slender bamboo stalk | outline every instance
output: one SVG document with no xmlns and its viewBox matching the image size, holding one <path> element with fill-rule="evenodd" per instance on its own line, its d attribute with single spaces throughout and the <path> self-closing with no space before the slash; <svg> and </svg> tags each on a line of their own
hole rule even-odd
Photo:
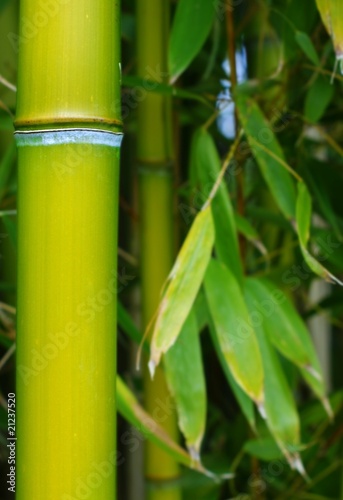
<svg viewBox="0 0 343 500">
<path fill-rule="evenodd" d="M 164 96 L 150 93 L 140 104 L 138 111 L 138 137 L 137 151 L 139 171 L 141 263 L 142 291 L 142 312 L 144 327 L 152 318 L 160 300 L 162 287 L 172 267 L 174 256 L 173 178 L 172 169 L 172 122 L 170 100 Z M 164 0 L 146 0 L 137 2 L 138 40 L 138 75 L 161 82 L 167 80 L 167 53 L 169 10 L 169 3 Z M 164 376 L 160 369 L 152 382 L 146 368 L 144 375 L 145 393 L 145 406 L 148 411 L 167 431 L 175 440 L 178 436 L 176 416 L 171 404 Z M 148 481 L 157 483 L 174 479 L 179 475 L 178 465 L 164 452 L 151 443 L 147 443 L 145 454 L 145 474 Z M 148 500 L 179 500 L 182 494 L 176 486 L 169 489 L 148 489 Z"/>
<path fill-rule="evenodd" d="M 37 0 L 21 0 L 18 97 L 16 125 L 19 161 L 18 214 L 18 323 L 17 348 L 17 500 L 33 500 L 86 498 L 90 500 L 115 499 L 116 444 L 115 440 L 116 288 L 117 204 L 119 154 L 121 131 L 119 104 L 119 20 L 118 3 L 110 0 L 83 0 L 44 2 Z"/>
</svg>

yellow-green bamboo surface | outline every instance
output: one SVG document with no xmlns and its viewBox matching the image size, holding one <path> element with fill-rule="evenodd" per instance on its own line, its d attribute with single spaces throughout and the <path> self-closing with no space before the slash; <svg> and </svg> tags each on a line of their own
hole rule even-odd
<svg viewBox="0 0 343 500">
<path fill-rule="evenodd" d="M 137 154 L 139 170 L 140 230 L 142 301 L 142 309 L 143 325 L 146 327 L 154 315 L 160 300 L 162 288 L 172 267 L 175 255 L 174 239 L 172 148 L 172 133 L 171 104 L 169 99 L 162 95 L 149 93 L 139 105 L 138 116 Z M 167 80 L 167 55 L 169 3 L 162 0 L 137 0 L 137 59 L 139 75 L 148 79 L 154 74 L 154 81 L 163 82 Z M 145 475 L 148 481 L 147 498 L 151 500 L 181 500 L 181 490 L 177 487 L 166 488 L 165 481 L 171 481 L 177 478 L 179 474 L 178 466 L 172 458 L 154 444 L 147 442 L 145 452 Z M 144 396 L 146 409 L 174 439 L 178 439 L 177 419 L 162 370 L 158 369 L 152 382 L 145 361 L 144 378 Z"/>
<path fill-rule="evenodd" d="M 68 500 L 82 498 L 93 500 L 115 499 L 116 441 L 115 375 L 116 365 L 116 316 L 117 282 L 116 275 L 117 215 L 120 132 L 119 97 L 119 56 L 118 3 L 110 0 L 65 0 L 44 3 L 38 0 L 22 0 L 20 16 L 18 104 L 16 121 L 18 152 L 18 312 L 17 337 L 17 500 Z M 27 25 L 37 28 L 28 31 Z"/>
</svg>

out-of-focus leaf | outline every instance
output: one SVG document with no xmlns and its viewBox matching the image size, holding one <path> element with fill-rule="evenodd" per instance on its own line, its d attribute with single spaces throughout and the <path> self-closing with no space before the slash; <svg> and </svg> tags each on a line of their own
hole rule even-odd
<svg viewBox="0 0 343 500">
<path fill-rule="evenodd" d="M 119 325 L 123 331 L 127 333 L 130 338 L 139 345 L 142 341 L 142 335 L 134 323 L 131 317 L 120 302 L 118 300 L 117 305 L 117 320 Z M 143 348 L 146 353 L 149 353 L 149 347 L 147 342 L 143 342 Z"/>
<path fill-rule="evenodd" d="M 297 231 L 298 233 L 300 246 L 305 262 L 312 271 L 319 276 L 332 283 L 336 283 L 343 285 L 336 277 L 332 274 L 316 259 L 311 255 L 307 248 L 310 236 L 310 228 L 312 212 L 312 201 L 305 183 L 300 181 L 298 184 L 298 196 L 296 210 Z"/>
<path fill-rule="evenodd" d="M 236 93 L 236 103 L 241 122 L 244 128 L 249 144 L 263 176 L 271 191 L 276 202 L 287 219 L 294 219 L 295 215 L 296 196 L 294 184 L 290 174 L 288 170 L 289 168 L 285 160 L 283 152 L 269 123 L 257 104 L 251 99 L 240 93 Z"/>
<path fill-rule="evenodd" d="M 152 376 L 162 354 L 167 352 L 176 340 L 187 317 L 192 307 L 202 282 L 211 254 L 214 241 L 214 229 L 210 204 L 198 213 L 179 253 L 170 275 L 168 284 L 159 307 L 151 341 L 151 353 L 149 366 Z"/>
<path fill-rule="evenodd" d="M 2 201 L 6 188 L 9 177 L 11 173 L 14 162 L 16 152 L 16 148 L 14 139 L 9 146 L 0 163 L 0 202 Z"/>
<path fill-rule="evenodd" d="M 195 462 L 186 451 L 173 441 L 161 426 L 153 420 L 153 418 L 141 407 L 133 394 L 120 377 L 117 374 L 117 407 L 120 414 L 130 423 L 139 430 L 142 435 L 156 444 L 173 457 L 177 462 L 193 468 L 201 469 L 201 465 Z"/>
<path fill-rule="evenodd" d="M 5 226 L 6 230 L 11 240 L 16 249 L 17 245 L 17 227 L 16 223 L 11 216 L 7 215 L 3 215 L 2 219 Z"/>
<path fill-rule="evenodd" d="M 307 169 L 305 174 L 306 176 L 306 180 L 310 187 L 316 201 L 323 214 L 332 227 L 334 231 L 337 238 L 341 239 L 342 235 L 341 230 L 339 226 L 339 220 L 334 211 L 330 197 L 329 189 L 324 185 L 322 181 L 325 175 L 327 175 L 323 169 L 323 165 L 319 164 L 317 169 L 312 168 L 312 163 L 310 168 Z"/>
<path fill-rule="evenodd" d="M 255 415 L 253 402 L 250 398 L 237 383 L 234 378 L 232 374 L 227 360 L 221 348 L 215 328 L 211 319 L 210 321 L 210 331 L 214 346 L 219 360 L 228 382 L 232 390 L 241 409 L 249 424 L 254 431 L 256 430 Z"/>
<path fill-rule="evenodd" d="M 273 439 L 269 438 L 261 438 L 257 439 L 254 439 L 246 441 L 243 448 L 245 452 L 261 460 L 269 461 L 273 460 L 277 460 L 282 458 L 282 454 L 280 450 Z"/>
<path fill-rule="evenodd" d="M 9 0 L 0 0 L 0 12 L 4 9 L 9 2 Z"/>
<path fill-rule="evenodd" d="M 262 254 L 266 254 L 267 251 L 257 231 L 256 230 L 245 217 L 243 217 L 236 213 L 235 216 L 236 227 L 237 227 L 239 233 L 241 234 L 257 248 Z"/>
<path fill-rule="evenodd" d="M 194 313 L 191 312 L 183 325 L 181 332 L 175 343 L 166 354 L 164 358 L 165 374 L 170 391 L 175 400 L 180 429 L 185 437 L 187 445 L 191 455 L 195 460 L 199 461 L 200 449 L 205 429 L 206 419 L 206 388 L 199 337 L 198 327 Z"/>
<path fill-rule="evenodd" d="M 238 283 L 229 269 L 218 261 L 212 260 L 209 265 L 204 279 L 205 292 L 215 331 L 221 350 L 233 376 L 238 384 L 260 407 L 264 400 L 263 389 L 263 370 L 261 357 L 255 333 L 250 321 L 249 315 Z"/>
<path fill-rule="evenodd" d="M 135 33 L 135 19 L 134 15 L 123 12 L 122 11 L 121 20 L 121 34 L 122 38 L 126 39 L 131 42 L 134 41 Z"/>
<path fill-rule="evenodd" d="M 306 55 L 314 64 L 315 65 L 319 65 L 320 62 L 316 51 L 311 39 L 310 38 L 307 34 L 301 31 L 296 31 L 295 35 L 295 39 L 299 46 Z"/>
<path fill-rule="evenodd" d="M 8 349 L 12 347 L 13 343 L 13 341 L 8 338 L 9 337 L 1 333 L 0 334 L 0 344 L 4 346 L 4 347 Z"/>
<path fill-rule="evenodd" d="M 316 0 L 318 9 L 321 15 L 324 24 L 329 34 L 331 35 L 332 33 L 331 15 L 330 8 L 330 0 Z"/>
<path fill-rule="evenodd" d="M 211 203 L 215 232 L 215 248 L 218 258 L 230 268 L 238 281 L 242 284 L 243 274 L 238 245 L 237 233 L 233 209 L 228 191 L 222 181 L 218 189 L 217 193 Z M 206 200 L 218 176 L 221 169 L 221 162 L 215 144 L 211 135 L 205 130 L 200 128 L 195 133 L 193 137 L 191 153 L 191 170 L 199 181 L 202 194 Z"/>
<path fill-rule="evenodd" d="M 10 116 L 6 113 L 0 110 L 0 130 L 3 131 L 14 131 L 13 121 Z"/>
<path fill-rule="evenodd" d="M 319 426 L 326 418 L 325 410 L 322 405 L 315 401 L 312 401 L 306 408 L 302 409 L 301 414 L 301 421 L 303 426 Z M 335 416 L 340 412 L 343 406 L 343 389 L 330 395 L 329 399 L 329 403 Z"/>
<path fill-rule="evenodd" d="M 333 97 L 334 93 L 334 85 L 331 84 L 329 78 L 319 75 L 309 89 L 306 96 L 304 114 L 308 121 L 315 123 L 319 121 L 325 112 Z"/>
<path fill-rule="evenodd" d="M 264 406 L 266 415 L 267 424 L 278 445 L 289 462 L 291 467 L 304 474 L 304 470 L 302 464 L 299 454 L 295 451 L 300 445 L 300 424 L 298 415 L 293 397 L 276 354 L 264 329 L 266 322 L 262 325 L 253 318 L 256 311 L 255 298 L 254 290 L 251 294 L 251 281 L 247 280 L 245 284 L 245 297 L 254 326 L 262 356 L 263 366 L 265 377 L 264 387 L 265 395 L 265 402 Z"/>
<path fill-rule="evenodd" d="M 176 11 L 173 23 L 170 37 L 169 54 L 169 69 L 172 81 L 175 81 L 188 66 L 201 49 L 210 32 L 213 23 L 217 2 L 213 0 L 179 0 Z"/>
</svg>

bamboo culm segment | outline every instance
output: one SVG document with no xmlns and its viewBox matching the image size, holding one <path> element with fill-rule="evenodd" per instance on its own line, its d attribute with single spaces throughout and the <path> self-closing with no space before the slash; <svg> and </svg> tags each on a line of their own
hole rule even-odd
<svg viewBox="0 0 343 500">
<path fill-rule="evenodd" d="M 18 150 L 18 292 L 17 361 L 17 500 L 72 500 L 78 498 L 93 500 L 116 498 L 116 432 L 115 375 L 116 369 L 117 221 L 119 157 L 121 137 L 119 44 L 119 4 L 110 0 L 60 0 L 43 8 L 41 0 L 20 0 L 19 66 L 16 124 Z M 38 28 L 28 35 L 26 25 L 39 22 Z"/>
<path fill-rule="evenodd" d="M 116 290 L 117 202 L 119 149 L 98 145 L 70 144 L 54 146 L 19 146 L 19 181 L 18 220 L 19 262 L 17 365 L 18 431 L 17 500 L 56 498 L 66 500 L 79 497 L 81 491 L 88 491 L 87 499 L 115 498 L 115 442 Z M 80 159 L 80 163 L 63 171 L 68 156 Z"/>
</svg>

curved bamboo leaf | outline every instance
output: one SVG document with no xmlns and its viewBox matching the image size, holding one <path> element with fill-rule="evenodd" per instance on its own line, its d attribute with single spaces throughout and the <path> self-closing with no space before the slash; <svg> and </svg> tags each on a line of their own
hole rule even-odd
<svg viewBox="0 0 343 500">
<path fill-rule="evenodd" d="M 173 83 L 188 66 L 201 49 L 210 32 L 214 19 L 216 4 L 216 0 L 179 0 L 171 31 L 169 51 L 169 68 L 171 76 L 171 80 Z"/>
<path fill-rule="evenodd" d="M 238 112 L 251 149 L 263 176 L 271 191 L 276 202 L 287 219 L 294 219 L 295 215 L 296 194 L 293 181 L 288 170 L 291 170 L 286 163 L 283 152 L 266 117 L 263 114 L 256 102 L 248 98 L 242 93 L 236 93 L 236 103 Z"/>
<path fill-rule="evenodd" d="M 170 281 L 165 292 L 157 313 L 157 317 L 153 332 L 151 344 L 151 354 L 149 364 L 150 371 L 153 377 L 155 368 L 159 363 L 162 353 L 166 353 L 176 340 L 195 300 L 203 279 L 211 254 L 214 241 L 214 229 L 210 204 L 205 209 L 198 213 L 182 247 L 169 277 Z"/>
<path fill-rule="evenodd" d="M 262 241 L 258 233 L 254 227 L 250 224 L 249 220 L 243 217 L 236 213 L 235 218 L 236 225 L 238 232 L 242 235 L 258 249 L 263 255 L 267 254 L 267 250 Z"/>
<path fill-rule="evenodd" d="M 314 123 L 318 122 L 324 114 L 334 95 L 334 86 L 331 84 L 329 79 L 319 75 L 309 89 L 306 96 L 304 113 L 306 118 L 311 122 Z"/>
<path fill-rule="evenodd" d="M 237 233 L 233 209 L 230 197 L 223 181 L 219 187 L 217 193 L 211 202 L 213 219 L 215 228 L 215 248 L 218 258 L 231 269 L 238 281 L 242 284 L 243 276 L 242 266 L 239 253 Z M 212 136 L 205 130 L 201 128 L 194 133 L 191 150 L 191 170 L 199 182 L 202 195 L 206 200 L 221 170 L 221 162 Z"/>
<path fill-rule="evenodd" d="M 312 271 L 319 276 L 329 282 L 343 285 L 343 283 L 339 280 L 331 273 L 315 258 L 311 255 L 307 248 L 310 237 L 310 230 L 312 211 L 312 201 L 305 183 L 300 181 L 298 184 L 298 196 L 296 208 L 296 223 L 300 246 L 305 262 Z"/>
<path fill-rule="evenodd" d="M 324 24 L 327 30 L 330 35 L 332 34 L 332 27 L 330 9 L 330 1 L 332 0 L 316 0 L 318 9 L 321 15 Z"/>
<path fill-rule="evenodd" d="M 269 339 L 280 352 L 288 359 L 301 368 L 307 368 L 310 370 L 316 370 L 311 365 L 311 359 L 314 351 L 308 352 L 306 342 L 303 337 L 310 337 L 304 325 L 299 330 L 299 317 L 296 311 L 292 307 L 285 294 L 271 283 L 266 280 L 263 280 L 250 278 L 246 280 L 246 289 L 248 289 L 251 297 L 251 303 L 254 307 L 253 318 L 256 324 L 261 323 Z M 252 315 L 252 308 L 250 312 Z"/>
<path fill-rule="evenodd" d="M 303 377 L 316 395 L 320 398 L 328 413 L 331 414 L 327 401 L 325 386 L 319 361 L 308 331 L 304 323 L 285 294 L 271 283 L 266 280 L 248 278 L 244 288 L 249 291 L 250 303 L 250 313 L 255 324 L 261 327 L 274 347 L 284 356 L 300 368 Z"/>
<path fill-rule="evenodd" d="M 193 468 L 193 466 L 198 467 L 194 462 L 189 454 L 170 438 L 163 428 L 157 423 L 153 419 L 139 404 L 134 395 L 119 376 L 117 374 L 117 408 L 120 414 L 137 429 L 139 430 L 142 435 L 159 446 L 172 456 L 177 462 Z"/>
<path fill-rule="evenodd" d="M 187 446 L 191 455 L 195 460 L 199 461 L 200 449 L 205 429 L 206 421 L 206 388 L 197 322 L 194 314 L 191 311 L 183 326 L 181 332 L 175 343 L 166 354 L 164 358 L 165 374 L 170 391 L 174 398 L 179 421 L 179 426 L 186 439 Z"/>
<path fill-rule="evenodd" d="M 304 470 L 299 455 L 296 451 L 300 444 L 300 426 L 299 417 L 295 405 L 293 397 L 278 359 L 274 350 L 269 341 L 268 335 L 261 324 L 254 321 L 254 315 L 256 311 L 255 297 L 254 290 L 251 294 L 251 281 L 247 280 L 245 284 L 245 298 L 250 312 L 251 318 L 255 325 L 255 330 L 262 356 L 263 365 L 265 376 L 264 388 L 265 392 L 265 411 L 267 424 L 278 445 L 292 467 L 304 474 Z"/>
<path fill-rule="evenodd" d="M 209 265 L 204 279 L 205 291 L 209 308 L 220 348 L 233 376 L 238 384 L 259 406 L 263 404 L 263 367 L 260 353 L 254 330 L 251 324 L 248 312 L 238 283 L 229 269 L 218 261 L 212 260 Z"/>
<path fill-rule="evenodd" d="M 306 55 L 313 63 L 315 65 L 319 65 L 320 63 L 318 56 L 318 55 L 310 37 L 305 32 L 299 31 L 297 30 L 295 34 L 295 39 L 297 43 L 302 50 Z"/>
<path fill-rule="evenodd" d="M 211 335 L 214 346 L 216 350 L 217 355 L 220 362 L 225 375 L 230 386 L 242 411 L 248 422 L 253 431 L 256 432 L 256 427 L 254 407 L 252 400 L 250 398 L 241 388 L 237 383 L 230 370 L 229 365 L 225 356 L 221 348 L 215 328 L 211 319 L 209 326 Z"/>
</svg>

